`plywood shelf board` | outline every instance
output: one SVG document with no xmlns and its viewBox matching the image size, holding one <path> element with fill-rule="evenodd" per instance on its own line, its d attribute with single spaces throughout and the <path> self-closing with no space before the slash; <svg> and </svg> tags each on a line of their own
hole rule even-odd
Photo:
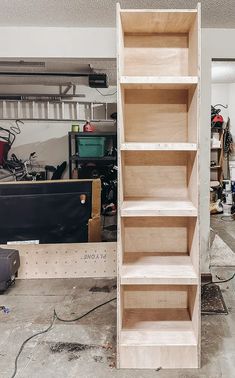
<svg viewBox="0 0 235 378">
<path fill-rule="evenodd" d="M 162 143 L 155 143 L 147 142 L 143 143 L 139 142 L 130 142 L 128 143 L 122 143 L 120 147 L 121 151 L 197 151 L 197 147 L 198 148 L 196 143 L 166 143 L 168 142 Z"/>
<path fill-rule="evenodd" d="M 186 252 L 174 252 L 170 251 L 160 252 L 150 252 L 146 251 L 132 252 L 127 251 L 129 252 L 125 252 L 123 262 L 123 264 L 129 261 L 129 257 L 128 254 L 132 254 L 137 256 L 135 256 L 136 260 L 138 258 L 138 254 L 146 254 L 146 256 L 153 257 L 160 256 L 164 257 L 181 256 L 183 257 L 188 256 L 190 255 Z M 122 218 L 125 219 L 134 219 L 132 218 Z M 144 218 L 147 219 L 149 218 Z"/>
<path fill-rule="evenodd" d="M 165 257 L 161 256 L 150 256 L 145 253 L 140 253 L 136 254 L 130 253 L 126 257 L 120 273 L 121 277 L 121 283 L 124 284 L 194 284 L 198 284 L 199 279 L 192 264 L 191 258 L 188 256 L 169 256 Z"/>
<path fill-rule="evenodd" d="M 122 76 L 120 79 L 120 85 L 126 89 L 133 89 L 131 88 L 140 89 L 166 89 L 170 90 L 177 89 L 188 89 L 192 87 L 195 88 L 198 83 L 198 77 L 194 76 Z"/>
<path fill-rule="evenodd" d="M 147 199 L 143 198 L 139 198 L 131 199 L 131 198 L 124 200 L 120 210 L 121 216 L 182 216 L 193 216 L 193 217 L 197 216 L 197 209 L 192 202 L 186 199 L 184 200 L 177 200 L 177 199 L 165 201 L 165 200 L 149 198 Z"/>
<path fill-rule="evenodd" d="M 163 309 L 165 308 L 155 309 L 150 308 L 140 309 L 137 308 L 133 309 L 125 309 L 123 315 L 123 322 L 122 326 L 123 330 L 126 329 L 144 329 L 148 329 L 152 322 L 155 331 L 161 327 L 169 330 L 169 327 L 178 327 L 177 330 L 181 327 L 185 329 L 185 325 L 184 322 L 187 322 L 187 326 L 191 328 L 189 322 L 191 321 L 191 317 L 188 308 L 177 308 Z"/>
</svg>

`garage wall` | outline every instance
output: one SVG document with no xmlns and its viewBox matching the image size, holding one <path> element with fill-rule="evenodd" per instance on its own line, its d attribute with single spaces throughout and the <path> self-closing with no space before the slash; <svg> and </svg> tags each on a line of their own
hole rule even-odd
<svg viewBox="0 0 235 378">
<path fill-rule="evenodd" d="M 32 121 L 24 121 L 24 125 L 20 125 L 21 133 L 17 135 L 14 144 L 10 153 L 15 153 L 18 158 L 25 160 L 28 158 L 31 152 L 36 152 L 38 162 L 41 166 L 50 165 L 56 166 L 60 164 L 64 161 L 68 161 L 68 132 L 71 131 L 71 125 L 78 123 L 75 121 L 68 122 Z M 77 93 L 82 93 L 87 97 L 80 99 L 82 101 L 107 102 L 115 104 L 112 108 L 110 105 L 110 113 L 116 111 L 116 95 L 108 96 L 108 94 L 115 93 L 117 87 L 111 86 L 109 88 L 99 90 L 107 96 L 104 97 L 97 92 L 94 88 L 90 88 L 84 85 L 82 85 L 77 88 Z M 114 123 L 101 123 L 96 125 L 96 131 L 111 131 L 115 129 Z M 14 125 L 14 121 L 0 121 L 0 126 L 9 129 Z M 85 113 L 82 105 L 80 108 L 80 115 L 82 119 L 85 119 Z M 24 89 L 25 92 L 33 93 L 33 88 L 27 85 Z M 67 169 L 64 178 L 68 178 L 68 167 Z M 79 122 L 82 127 L 84 123 Z M 50 88 L 51 92 L 54 88 Z M 55 91 L 59 89 L 56 87 Z"/>
<path fill-rule="evenodd" d="M 222 84 L 218 83 L 220 84 L 212 84 L 212 91 L 211 96 L 212 94 L 211 100 L 211 104 L 214 105 L 218 104 L 229 105 L 229 92 L 230 90 L 229 85 L 228 83 Z M 229 114 L 229 109 L 224 109 L 222 106 L 221 108 L 221 114 L 224 118 L 226 120 Z"/>
<path fill-rule="evenodd" d="M 221 113 L 220 113 L 223 117 L 225 121 L 226 121 L 228 117 L 230 117 L 230 121 L 231 131 L 235 141 L 235 83 L 225 83 L 223 84 L 212 84 L 212 104 L 218 104 L 228 105 L 228 109 L 223 109 L 225 108 L 221 107 Z"/>
<path fill-rule="evenodd" d="M 31 152 L 36 152 L 37 162 L 43 167 L 46 165 L 51 165 L 56 166 L 60 164 L 64 161 L 68 161 L 68 132 L 71 131 L 71 125 L 77 122 L 39 122 L 41 123 L 33 122 L 26 122 L 21 128 L 21 134 L 16 136 L 16 141 L 10 152 L 16 154 L 17 157 L 25 161 L 29 156 Z M 101 124 L 95 129 L 98 131 L 110 131 L 114 130 L 114 124 L 110 123 L 106 124 Z M 64 176 L 64 178 L 69 178 L 68 166 Z"/>
<path fill-rule="evenodd" d="M 48 57 L 53 58 L 114 58 L 116 53 L 116 45 L 115 41 L 116 35 L 116 28 L 77 28 L 71 27 L 67 28 L 49 27 L 0 27 L 0 58 L 17 58 L 21 57 L 28 58 Z"/>
</svg>

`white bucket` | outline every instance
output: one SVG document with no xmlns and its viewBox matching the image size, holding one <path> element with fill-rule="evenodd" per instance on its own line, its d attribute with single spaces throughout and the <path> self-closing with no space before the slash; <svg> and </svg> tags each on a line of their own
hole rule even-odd
<svg viewBox="0 0 235 378">
<path fill-rule="evenodd" d="M 231 216 L 231 209 L 232 205 L 231 205 L 224 203 L 223 204 L 223 215 L 226 216 Z"/>
<path fill-rule="evenodd" d="M 229 163 L 230 173 L 230 177 L 232 181 L 235 181 L 235 161 L 230 161 Z"/>
<path fill-rule="evenodd" d="M 228 205 L 232 205 L 233 203 L 233 199 L 232 192 L 226 192 L 224 193 L 225 199 L 225 203 Z"/>
</svg>

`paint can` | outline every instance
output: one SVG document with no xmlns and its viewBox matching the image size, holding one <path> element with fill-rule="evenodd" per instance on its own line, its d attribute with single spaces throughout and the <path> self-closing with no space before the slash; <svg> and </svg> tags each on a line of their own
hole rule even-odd
<svg viewBox="0 0 235 378">
<path fill-rule="evenodd" d="M 73 132 L 80 132 L 80 125 L 78 124 L 73 124 L 71 130 Z"/>
<path fill-rule="evenodd" d="M 232 205 L 233 203 L 233 196 L 231 191 L 229 192 L 225 191 L 227 192 L 223 192 L 225 200 L 225 203 L 228 205 Z"/>
</svg>

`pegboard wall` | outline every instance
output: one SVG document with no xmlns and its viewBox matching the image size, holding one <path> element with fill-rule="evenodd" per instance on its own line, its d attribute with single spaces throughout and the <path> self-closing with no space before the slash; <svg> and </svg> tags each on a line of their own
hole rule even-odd
<svg viewBox="0 0 235 378">
<path fill-rule="evenodd" d="M 19 250 L 21 263 L 18 278 L 22 279 L 49 278 L 71 278 L 94 277 L 116 277 L 116 242 L 112 243 L 92 243 L 70 244 L 49 244 L 45 245 L 41 244 L 35 245 L 2 245 L 1 248 L 13 248 Z"/>
</svg>

